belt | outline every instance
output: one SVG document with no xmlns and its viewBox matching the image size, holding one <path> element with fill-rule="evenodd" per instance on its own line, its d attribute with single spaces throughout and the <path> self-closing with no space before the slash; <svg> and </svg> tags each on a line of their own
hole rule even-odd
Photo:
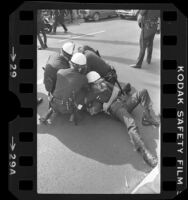
<svg viewBox="0 0 188 200">
<path fill-rule="evenodd" d="M 62 99 L 55 97 L 51 94 L 49 96 L 50 102 L 53 102 L 61 105 L 65 105 L 67 109 L 68 110 L 69 110 L 71 105 L 72 105 L 73 100 L 70 98 L 66 99 Z"/>
</svg>

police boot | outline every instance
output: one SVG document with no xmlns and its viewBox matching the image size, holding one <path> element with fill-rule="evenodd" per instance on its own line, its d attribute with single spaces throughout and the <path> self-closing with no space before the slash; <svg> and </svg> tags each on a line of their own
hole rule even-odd
<svg viewBox="0 0 188 200">
<path fill-rule="evenodd" d="M 130 131 L 132 132 L 128 135 L 130 135 L 131 141 L 133 144 L 136 150 L 136 151 L 140 153 L 144 160 L 150 167 L 154 168 L 157 164 L 158 162 L 156 158 L 149 152 L 145 146 L 145 145 L 141 137 L 138 133 L 137 129 L 134 130 L 136 131 Z"/>
<path fill-rule="evenodd" d="M 51 108 L 50 108 L 47 113 L 44 117 L 40 117 L 39 119 L 41 123 L 46 125 L 47 123 L 48 125 L 48 120 L 53 113 L 53 109 Z"/>
<path fill-rule="evenodd" d="M 146 149 L 146 147 L 140 147 L 138 150 L 138 152 L 140 152 L 144 160 L 149 166 L 153 168 L 157 166 L 158 162 L 158 159 L 152 155 L 149 151 L 149 150 Z"/>
<path fill-rule="evenodd" d="M 156 121 L 151 115 L 152 114 L 147 114 L 147 116 L 144 112 L 143 114 L 142 119 L 142 125 L 145 126 L 152 126 L 152 125 L 156 127 L 160 126 L 159 125 L 159 122 Z"/>
</svg>

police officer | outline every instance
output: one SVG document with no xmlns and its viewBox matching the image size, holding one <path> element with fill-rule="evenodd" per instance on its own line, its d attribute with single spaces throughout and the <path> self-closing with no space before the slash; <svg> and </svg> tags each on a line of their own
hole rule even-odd
<svg viewBox="0 0 188 200">
<path fill-rule="evenodd" d="M 87 59 L 87 73 L 91 71 L 95 71 L 100 74 L 100 76 L 104 78 L 107 81 L 114 85 L 115 84 L 117 80 L 117 76 L 116 71 L 111 65 L 106 62 L 100 57 L 96 55 L 97 54 L 92 51 L 88 50 L 87 49 L 84 53 Z"/>
<path fill-rule="evenodd" d="M 151 109 L 151 101 L 147 90 L 143 90 L 139 92 L 135 92 L 134 94 L 130 95 L 124 95 L 120 94 L 119 90 L 116 86 L 112 86 L 107 82 L 103 78 L 102 80 L 100 76 L 97 72 L 93 71 L 87 74 L 88 81 L 91 85 L 91 89 L 87 96 L 85 101 L 87 106 L 87 109 L 91 115 L 96 114 L 102 110 L 109 113 L 110 115 L 114 116 L 122 122 L 127 127 L 129 136 L 133 144 L 136 149 L 142 156 L 146 163 L 152 167 L 155 167 L 157 164 L 157 160 L 146 147 L 139 133 L 139 131 L 135 121 L 131 113 L 138 104 L 142 105 L 144 109 L 142 120 L 142 125 L 153 125 L 157 126 L 159 125 L 152 117 L 150 113 Z"/>
<path fill-rule="evenodd" d="M 45 68 L 43 68 L 44 70 L 44 83 L 45 87 L 48 92 L 53 92 L 53 91 L 55 87 L 57 71 L 60 69 L 65 69 L 70 68 L 70 66 L 69 61 L 70 61 L 74 51 L 75 45 L 75 44 L 71 42 L 68 42 L 64 44 L 63 45 L 60 53 L 55 53 L 49 56 L 49 57 L 46 64 Z"/>
<path fill-rule="evenodd" d="M 65 14 L 64 10 L 53 10 L 53 16 L 54 20 L 53 27 L 53 33 L 55 34 L 56 33 L 57 25 L 59 24 L 63 27 L 64 31 L 65 32 L 69 31 L 68 30 L 64 23 L 64 14 Z"/>
<path fill-rule="evenodd" d="M 136 64 L 132 65 L 131 66 L 131 67 L 136 68 L 141 68 L 145 53 L 146 47 L 147 49 L 147 63 L 150 64 L 151 62 L 153 46 L 153 43 L 154 37 L 157 31 L 158 23 L 158 19 L 160 15 L 160 11 L 158 10 L 140 10 L 139 13 L 137 21 L 138 20 L 139 27 L 141 28 L 140 41 L 139 40 L 140 46 L 140 51 Z"/>
<path fill-rule="evenodd" d="M 47 40 L 46 33 L 44 29 L 45 23 L 44 25 L 44 20 L 42 15 L 42 11 L 40 10 L 38 11 L 37 20 L 37 37 L 39 41 L 40 45 L 41 46 L 37 49 L 40 50 L 48 48 L 47 44 Z M 41 33 L 43 36 L 43 40 L 45 41 L 42 41 L 42 39 L 40 35 Z"/>
<path fill-rule="evenodd" d="M 76 117 L 75 117 L 78 110 L 81 109 L 84 104 L 84 99 L 86 95 L 87 91 L 87 86 L 88 84 L 87 79 L 85 75 L 86 67 L 86 58 L 84 54 L 79 53 L 75 53 L 71 59 L 70 63 L 71 67 L 72 68 L 66 69 L 62 69 L 58 70 L 57 75 L 57 79 L 54 91 L 50 95 L 49 101 L 50 105 L 50 108 L 45 116 L 40 118 L 40 121 L 45 124 L 53 112 L 64 114 L 70 114 L 70 121 L 75 121 L 75 123 L 77 123 L 76 121 Z"/>
</svg>

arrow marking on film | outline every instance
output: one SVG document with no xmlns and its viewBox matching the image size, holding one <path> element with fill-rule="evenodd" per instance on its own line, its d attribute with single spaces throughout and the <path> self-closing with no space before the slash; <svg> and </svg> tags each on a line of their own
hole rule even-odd
<svg viewBox="0 0 188 200">
<path fill-rule="evenodd" d="M 12 139 L 10 145 L 12 151 L 14 151 L 16 144 L 15 142 L 14 144 L 14 137 L 12 135 Z"/>
<path fill-rule="evenodd" d="M 11 52 L 10 56 L 13 62 L 15 61 L 16 55 L 14 52 L 14 45 L 12 48 L 12 54 Z"/>
</svg>

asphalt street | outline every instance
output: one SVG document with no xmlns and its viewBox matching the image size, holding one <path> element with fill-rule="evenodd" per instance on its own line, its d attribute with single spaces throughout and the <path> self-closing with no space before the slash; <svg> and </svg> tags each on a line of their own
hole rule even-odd
<svg viewBox="0 0 188 200">
<path fill-rule="evenodd" d="M 84 112 L 77 127 L 68 120 L 67 116 L 55 116 L 51 125 L 42 125 L 37 122 L 38 126 L 37 155 L 37 182 L 38 193 L 129 193 L 150 173 L 151 169 L 143 160 L 141 156 L 134 150 L 127 133 L 126 127 L 116 120 L 102 113 L 101 115 L 91 117 Z M 38 117 L 42 115 L 46 112 L 48 107 L 47 96 L 43 83 L 43 72 L 42 68 L 45 64 L 49 55 L 60 50 L 62 44 L 71 39 L 79 46 L 81 44 L 89 45 L 95 49 L 98 49 L 103 59 L 112 64 L 117 69 L 118 79 L 122 82 L 130 82 L 132 86 L 138 90 L 145 88 L 149 91 L 153 104 L 153 108 L 156 115 L 160 115 L 160 34 L 155 35 L 152 61 L 149 66 L 144 60 L 142 69 L 138 69 L 130 68 L 129 65 L 134 64 L 137 58 L 139 51 L 138 40 L 139 42 L 140 29 L 135 20 L 124 20 L 116 18 L 94 22 L 76 23 L 68 26 L 69 33 L 64 34 L 62 27 L 58 27 L 56 35 L 47 35 L 48 40 L 47 44 L 49 48 L 45 50 L 37 50 L 37 91 L 38 97 L 44 97 L 43 103 L 38 106 Z M 160 128 L 148 127 L 141 126 L 142 107 L 138 106 L 133 113 L 146 146 L 160 159 Z M 159 187 L 155 189 L 159 192 Z"/>
</svg>

